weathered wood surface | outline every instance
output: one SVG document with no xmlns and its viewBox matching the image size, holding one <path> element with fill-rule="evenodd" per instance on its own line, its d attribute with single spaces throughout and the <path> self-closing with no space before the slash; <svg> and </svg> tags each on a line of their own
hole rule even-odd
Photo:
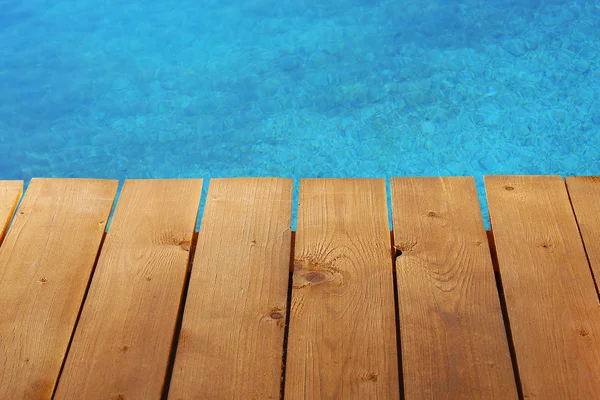
<svg viewBox="0 0 600 400">
<path fill-rule="evenodd" d="M 285 383 L 285 399 L 338 399 L 399 398 L 398 359 L 397 355 L 391 247 L 386 200 L 385 181 L 378 179 L 301 179 L 296 239 L 292 297 Z"/>
<path fill-rule="evenodd" d="M 600 390 L 600 309 L 594 284 L 564 182 L 557 176 L 488 176 L 485 180 L 492 229 L 494 233 L 500 271 L 524 397 L 544 399 L 596 399 Z"/>
<path fill-rule="evenodd" d="M 600 282 L 600 177 L 570 177 L 566 178 L 566 182 L 570 198 L 577 220 L 579 229 L 583 239 L 590 265 L 594 275 L 597 286 Z"/>
<path fill-rule="evenodd" d="M 394 240 L 390 241 L 384 179 L 313 179 L 301 180 L 297 232 L 291 242 L 292 180 L 272 178 L 216 179 L 211 182 L 196 253 L 192 241 L 202 182 L 198 180 L 127 181 L 103 246 L 102 240 L 118 182 L 87 179 L 33 179 L 0 248 L 0 399 L 22 399 L 76 398 L 142 399 L 233 398 L 279 398 L 282 388 L 286 398 L 399 398 L 401 387 L 405 398 L 516 398 L 518 390 L 524 398 L 593 399 L 600 390 L 600 304 L 594 277 L 600 277 L 600 177 L 566 178 L 542 176 L 486 176 L 492 231 L 485 234 L 472 178 L 397 178 L 392 180 Z M 22 191 L 22 182 L 0 181 L 0 238 L 9 221 Z M 503 290 L 496 289 L 488 239 L 495 248 Z M 292 294 L 288 293 L 292 245 L 295 249 Z M 508 343 L 513 343 L 517 379 L 512 368 Z M 508 321 L 502 321 L 500 302 L 505 302 Z M 394 263 L 393 246 L 403 252 Z M 399 290 L 394 292 L 393 265 Z M 288 317 L 287 350 L 284 344 Z"/>
<path fill-rule="evenodd" d="M 167 371 L 176 322 L 187 271 L 190 247 L 199 205 L 202 183 L 200 179 L 130 180 L 126 181 L 118 202 L 93 278 L 56 393 L 55 399 L 160 399 Z"/>
<path fill-rule="evenodd" d="M 4 180 L 0 182 L 0 246 L 4 238 L 7 229 L 22 193 L 23 187 L 23 181 L 8 181 Z"/>
<path fill-rule="evenodd" d="M 0 251 L 0 399 L 47 399 L 51 398 L 94 264 L 117 189 L 117 181 L 82 179 L 33 179 L 30 184 Z"/>
<path fill-rule="evenodd" d="M 283 346 L 290 264 L 292 179 L 249 178 L 245 179 L 215 179 L 211 180 L 193 265 L 181 332 L 169 394 L 170 399 L 274 399 L 279 398 L 282 369 Z"/>
<path fill-rule="evenodd" d="M 486 233 L 484 228 L 474 180 L 466 177 L 442 178 L 392 178 L 392 208 L 395 248 L 403 253 L 396 258 L 396 264 L 404 389 L 405 399 L 443 398 L 460 399 L 517 399 L 517 391 Z"/>
</svg>

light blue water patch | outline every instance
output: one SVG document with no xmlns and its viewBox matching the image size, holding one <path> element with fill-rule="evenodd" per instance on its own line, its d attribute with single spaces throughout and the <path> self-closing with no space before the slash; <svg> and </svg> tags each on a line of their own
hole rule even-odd
<svg viewBox="0 0 600 400">
<path fill-rule="evenodd" d="M 51 2 L 47 0 L 0 0 L 0 178 L 29 180 L 32 176 L 93 177 L 113 178 L 270 176 L 293 177 L 371 177 L 457 175 L 474 175 L 483 200 L 483 174 L 541 174 L 584 175 L 600 174 L 600 1 L 520 0 L 463 1 L 365 0 L 151 1 L 87 0 L 76 2 Z"/>
</svg>

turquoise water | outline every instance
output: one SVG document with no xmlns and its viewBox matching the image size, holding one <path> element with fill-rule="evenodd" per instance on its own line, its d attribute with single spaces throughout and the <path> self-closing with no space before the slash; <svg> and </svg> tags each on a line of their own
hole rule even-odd
<svg viewBox="0 0 600 400">
<path fill-rule="evenodd" d="M 35 176 L 124 178 L 268 176 L 293 177 L 378 177 L 442 175 L 475 175 L 481 195 L 483 174 L 600 174 L 600 1 L 517 0 L 394 0 L 274 0 L 164 1 L 84 0 L 75 2 L 0 0 L 0 179 L 29 179 Z"/>
</svg>

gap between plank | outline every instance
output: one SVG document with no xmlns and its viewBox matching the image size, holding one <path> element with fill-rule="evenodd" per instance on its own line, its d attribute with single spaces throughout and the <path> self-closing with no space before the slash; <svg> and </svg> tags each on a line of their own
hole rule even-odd
<svg viewBox="0 0 600 400">
<path fill-rule="evenodd" d="M 283 345 L 282 360 L 281 385 L 280 388 L 280 399 L 283 400 L 285 392 L 285 381 L 287 357 L 287 351 L 289 328 L 291 309 L 291 305 L 293 281 L 293 274 L 295 254 L 295 238 L 296 232 L 292 231 L 291 234 L 290 261 L 289 268 L 288 289 L 287 293 L 286 316 Z"/>
<path fill-rule="evenodd" d="M 596 292 L 599 303 L 600 303 L 600 293 L 596 277 L 595 277 L 594 273 L 589 257 L 587 247 L 582 234 L 579 221 L 577 217 L 577 213 L 575 211 L 569 190 L 567 185 L 565 181 L 565 188 L 567 189 L 567 193 L 569 201 L 575 220 L 580 238 L 583 245 L 584 251 L 588 265 L 588 266 Z"/>
<path fill-rule="evenodd" d="M 168 396 L 176 356 L 183 319 L 184 310 L 188 292 L 192 267 L 193 269 L 193 262 L 198 240 L 199 232 L 194 231 L 191 242 L 187 269 L 180 300 L 176 323 L 172 340 L 171 349 L 170 353 L 163 385 L 161 399 L 166 400 Z"/>
<path fill-rule="evenodd" d="M 496 249 L 493 232 L 490 230 L 486 232 L 489 244 L 490 253 L 492 261 L 497 289 L 499 299 L 503 318 L 512 365 L 518 397 L 520 400 L 524 399 L 522 387 L 515 350 L 506 303 L 504 296 L 504 293 Z"/>
<path fill-rule="evenodd" d="M 0 232 L 0 246 L 3 244 L 4 240 L 10 229 L 19 209 L 20 205 L 23 200 L 25 191 L 25 187 L 23 187 L 20 194 L 19 194 L 18 198 L 13 206 L 12 210 L 10 211 L 10 215 L 8 219 L 8 223 L 5 228 L 5 229 L 4 233 Z"/>
<path fill-rule="evenodd" d="M 65 354 L 63 358 L 55 384 L 53 390 L 51 398 L 52 400 L 55 396 L 66 362 L 79 322 L 83 309 L 85 303 L 87 299 L 89 291 L 95 272 L 99 259 L 107 234 L 106 230 L 105 230 L 102 237 L 94 262 L 84 293 L 77 315 L 74 326 L 72 330 Z M 114 208 L 114 202 L 113 205 Z"/>
<path fill-rule="evenodd" d="M 396 335 L 397 355 L 399 387 L 400 400 L 405 400 L 404 386 L 404 382 L 402 364 L 401 341 L 400 327 L 398 287 L 396 265 L 396 258 L 402 255 L 395 246 L 394 233 L 392 229 L 390 233 L 391 246 L 390 251 L 392 263 L 392 271 L 393 285 L 394 301 L 395 319 Z"/>
</svg>

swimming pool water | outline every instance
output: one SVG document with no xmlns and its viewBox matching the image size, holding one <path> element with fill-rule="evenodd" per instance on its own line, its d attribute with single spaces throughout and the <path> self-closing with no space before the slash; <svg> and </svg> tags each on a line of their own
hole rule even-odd
<svg viewBox="0 0 600 400">
<path fill-rule="evenodd" d="M 292 177 L 378 177 L 444 175 L 475 175 L 481 196 L 483 174 L 600 174 L 600 1 L 520 0 L 248 0 L 193 1 L 189 0 L 85 0 L 74 2 L 39 0 L 0 0 L 0 179 L 29 179 L 35 176 L 124 178 L 269 176 Z"/>
</svg>

